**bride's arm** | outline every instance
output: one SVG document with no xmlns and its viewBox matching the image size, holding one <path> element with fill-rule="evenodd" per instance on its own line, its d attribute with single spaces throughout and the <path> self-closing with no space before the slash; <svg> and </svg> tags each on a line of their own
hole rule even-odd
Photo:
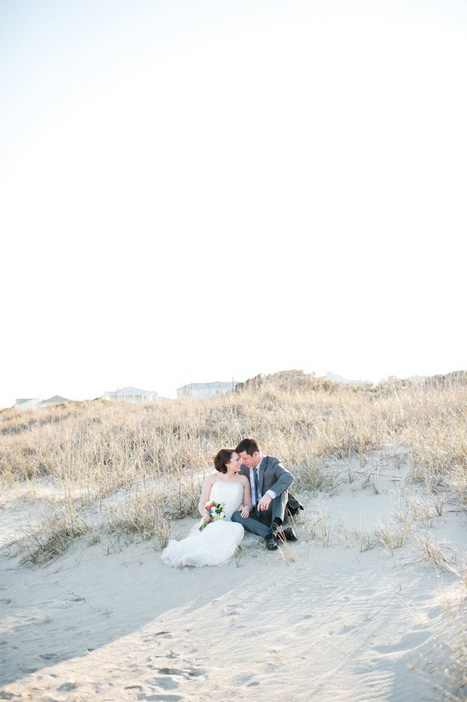
<svg viewBox="0 0 467 702">
<path fill-rule="evenodd" d="M 206 479 L 203 486 L 202 491 L 199 502 L 198 507 L 200 513 L 203 518 L 207 516 L 207 513 L 205 509 L 205 505 L 209 498 L 210 493 L 213 481 L 213 475 L 209 475 Z"/>
<path fill-rule="evenodd" d="M 250 489 L 250 484 L 248 480 L 245 476 L 240 476 L 242 480 L 241 480 L 243 488 L 243 506 L 239 510 L 243 518 L 247 518 L 252 510 L 251 498 Z"/>
</svg>

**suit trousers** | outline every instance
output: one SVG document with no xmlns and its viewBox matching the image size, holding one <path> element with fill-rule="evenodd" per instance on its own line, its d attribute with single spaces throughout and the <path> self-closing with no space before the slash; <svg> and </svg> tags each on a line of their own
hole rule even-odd
<svg viewBox="0 0 467 702">
<path fill-rule="evenodd" d="M 244 528 L 247 532 L 252 533 L 263 538 L 266 538 L 272 535 L 271 528 L 272 521 L 276 518 L 280 518 L 284 523 L 285 519 L 285 508 L 287 504 L 288 495 L 287 491 L 285 491 L 272 500 L 267 511 L 258 511 L 256 506 L 247 518 L 242 518 L 239 511 L 234 512 L 231 518 L 232 521 L 242 524 Z"/>
</svg>

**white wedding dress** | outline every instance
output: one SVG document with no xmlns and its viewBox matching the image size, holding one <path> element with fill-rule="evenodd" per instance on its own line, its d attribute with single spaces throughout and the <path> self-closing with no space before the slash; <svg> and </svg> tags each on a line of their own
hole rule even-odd
<svg viewBox="0 0 467 702">
<path fill-rule="evenodd" d="M 225 502 L 225 515 L 223 519 L 211 522 L 201 531 L 199 531 L 200 523 L 193 527 L 188 537 L 180 541 L 170 540 L 168 546 L 163 550 L 161 557 L 165 564 L 172 566 L 194 566 L 217 565 L 226 561 L 231 558 L 244 535 L 244 529 L 242 525 L 231 521 L 231 517 L 234 511 L 238 509 L 242 503 L 243 489 L 241 483 L 229 483 L 219 480 L 212 485 L 209 499 L 220 503 Z"/>
</svg>

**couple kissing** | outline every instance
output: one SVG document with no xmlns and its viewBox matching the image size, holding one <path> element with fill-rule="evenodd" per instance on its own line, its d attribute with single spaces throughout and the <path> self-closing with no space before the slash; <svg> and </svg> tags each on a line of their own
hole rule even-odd
<svg viewBox="0 0 467 702">
<path fill-rule="evenodd" d="M 221 449 L 213 459 L 216 472 L 206 477 L 199 503 L 199 510 L 202 517 L 201 524 L 194 527 L 188 537 L 179 541 L 171 540 L 162 553 L 162 560 L 170 566 L 191 566 L 216 565 L 231 559 L 246 531 L 262 538 L 267 549 L 271 551 L 277 550 L 281 542 L 298 540 L 293 528 L 284 526 L 288 516 L 304 508 L 288 490 L 294 479 L 278 458 L 263 454 L 257 440 L 245 437 L 234 449 Z"/>
</svg>

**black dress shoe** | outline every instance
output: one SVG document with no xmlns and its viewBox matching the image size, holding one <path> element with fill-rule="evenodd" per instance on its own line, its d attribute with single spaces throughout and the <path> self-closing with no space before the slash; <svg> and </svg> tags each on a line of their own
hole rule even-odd
<svg viewBox="0 0 467 702">
<path fill-rule="evenodd" d="M 297 536 L 292 527 L 288 527 L 283 530 L 283 535 L 287 541 L 292 542 L 299 540 Z"/>
<path fill-rule="evenodd" d="M 278 548 L 277 542 L 273 536 L 266 538 L 266 548 L 269 550 L 277 550 Z"/>
<path fill-rule="evenodd" d="M 271 530 L 273 538 L 281 537 L 280 536 L 282 531 L 281 524 L 279 524 L 273 521 L 271 525 Z"/>
</svg>

